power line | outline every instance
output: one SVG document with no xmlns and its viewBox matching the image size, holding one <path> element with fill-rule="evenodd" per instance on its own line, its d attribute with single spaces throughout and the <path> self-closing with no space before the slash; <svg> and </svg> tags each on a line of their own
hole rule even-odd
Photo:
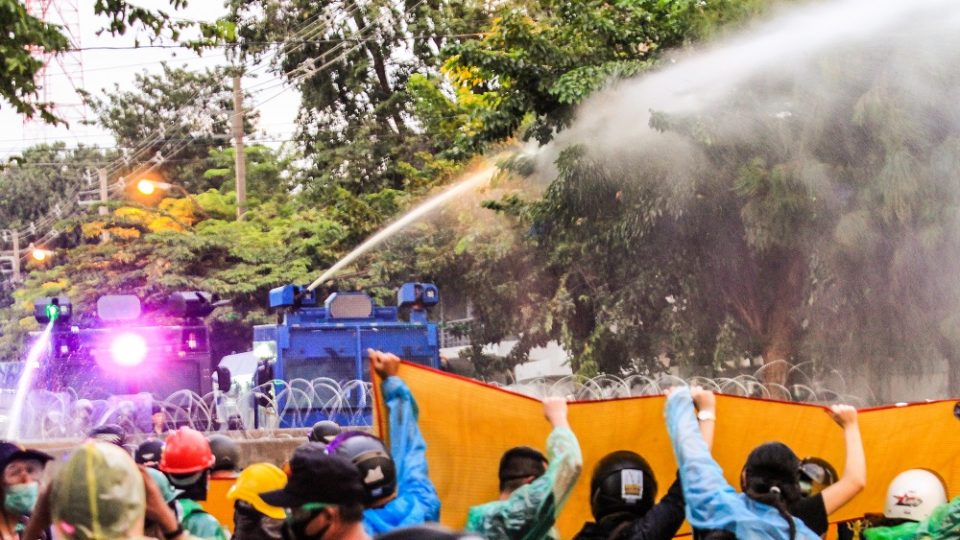
<svg viewBox="0 0 960 540">
<path fill-rule="evenodd" d="M 314 39 L 294 41 L 290 40 L 284 41 L 244 41 L 243 45 L 279 45 L 300 44 L 304 45 L 315 44 L 334 44 L 344 42 L 370 42 L 379 41 L 375 38 L 367 38 L 345 37 L 333 39 Z M 187 44 L 150 44 L 146 45 L 118 46 L 99 46 L 83 47 L 65 50 L 70 52 L 79 51 L 106 50 L 129 50 L 157 48 L 164 49 L 193 49 L 197 47 Z M 420 39 L 427 40 L 441 38 L 453 38 L 482 37 L 488 34 L 481 32 L 474 33 L 450 34 L 427 34 L 405 37 L 401 39 Z M 201 48 L 229 47 L 239 45 L 239 44 L 228 44 L 204 47 Z"/>
</svg>

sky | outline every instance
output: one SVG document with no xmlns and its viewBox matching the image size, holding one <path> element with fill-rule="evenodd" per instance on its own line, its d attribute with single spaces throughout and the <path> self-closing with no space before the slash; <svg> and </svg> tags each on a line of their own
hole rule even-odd
<svg viewBox="0 0 960 540">
<path fill-rule="evenodd" d="M 136 74 L 141 72 L 162 73 L 161 62 L 166 61 L 172 66 L 199 70 L 227 63 L 223 50 L 206 50 L 201 57 L 187 49 L 140 48 L 136 49 L 95 49 L 82 51 L 82 79 L 79 66 L 73 58 L 65 57 L 63 65 L 53 60 L 48 69 L 48 91 L 53 101 L 66 105 L 58 111 L 72 121 L 69 128 L 48 126 L 36 121 L 27 122 L 5 101 L 0 100 L 0 124 L 6 127 L 0 135 L 0 159 L 19 154 L 25 148 L 43 142 L 65 141 L 68 146 L 85 145 L 114 146 L 115 142 L 109 134 L 97 126 L 86 126 L 77 121 L 85 113 L 76 105 L 79 101 L 70 81 L 82 82 L 82 87 L 97 97 L 114 90 L 115 83 L 122 89 L 131 88 Z M 243 85 L 254 93 L 252 103 L 248 101 L 245 107 L 255 106 L 261 111 L 256 133 L 250 137 L 250 142 L 258 140 L 274 146 L 291 137 L 300 100 L 298 91 L 285 85 L 281 86 L 281 80 L 262 66 L 251 68 L 257 75 L 244 78 Z M 80 47 L 130 47 L 135 44 L 136 32 L 123 36 L 97 35 L 97 31 L 105 26 L 107 19 L 93 15 L 92 1 L 74 0 L 80 7 Z M 219 0 L 192 0 L 185 9 L 173 12 L 166 0 L 134 0 L 137 6 L 168 11 L 174 16 L 194 20 L 212 21 L 226 13 Z M 147 34 L 140 32 L 140 44 L 148 43 Z M 86 110 L 86 118 L 93 120 L 92 111 Z"/>
</svg>

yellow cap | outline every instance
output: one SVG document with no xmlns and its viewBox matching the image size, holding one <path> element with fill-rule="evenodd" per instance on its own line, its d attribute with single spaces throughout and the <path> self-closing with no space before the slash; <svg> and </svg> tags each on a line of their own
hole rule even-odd
<svg viewBox="0 0 960 540">
<path fill-rule="evenodd" d="M 240 473 L 235 483 L 227 493 L 227 498 L 232 501 L 240 500 L 246 502 L 265 515 L 274 519 L 285 519 L 285 513 L 283 509 L 266 504 L 260 497 L 261 493 L 277 490 L 284 488 L 287 482 L 287 477 L 281 469 L 274 465 L 267 463 L 257 463 L 249 466 Z"/>
</svg>

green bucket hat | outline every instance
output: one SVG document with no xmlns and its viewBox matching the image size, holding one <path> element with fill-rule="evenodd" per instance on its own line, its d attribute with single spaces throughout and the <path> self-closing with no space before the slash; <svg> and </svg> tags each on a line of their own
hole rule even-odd
<svg viewBox="0 0 960 540">
<path fill-rule="evenodd" d="M 71 540 L 102 540 L 126 538 L 136 525 L 143 522 L 145 513 L 145 490 L 141 474 L 133 459 L 120 447 L 102 442 L 88 441 L 73 451 L 58 473 L 53 485 L 51 500 L 51 512 L 54 527 L 60 532 L 62 537 Z"/>
<path fill-rule="evenodd" d="M 158 487 L 163 497 L 165 502 L 169 503 L 176 499 L 183 491 L 174 488 L 170 482 L 168 477 L 162 472 L 152 467 L 147 467 L 146 470 Z"/>
</svg>

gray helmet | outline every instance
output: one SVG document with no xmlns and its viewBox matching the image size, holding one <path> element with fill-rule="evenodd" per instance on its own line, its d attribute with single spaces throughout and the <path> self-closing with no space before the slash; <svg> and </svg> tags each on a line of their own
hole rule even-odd
<svg viewBox="0 0 960 540">
<path fill-rule="evenodd" d="M 215 458 L 215 462 L 211 470 L 214 471 L 239 470 L 240 458 L 240 449 L 238 444 L 232 438 L 219 434 L 213 434 L 208 437 L 208 441 L 210 446 L 211 451 Z"/>
</svg>

